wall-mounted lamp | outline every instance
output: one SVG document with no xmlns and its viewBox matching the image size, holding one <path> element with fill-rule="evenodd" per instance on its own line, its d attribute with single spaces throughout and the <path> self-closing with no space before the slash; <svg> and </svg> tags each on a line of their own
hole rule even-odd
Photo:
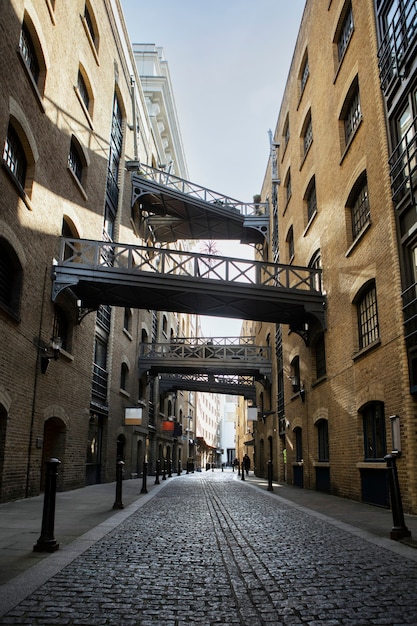
<svg viewBox="0 0 417 626">
<path fill-rule="evenodd" d="M 59 337 L 53 337 L 50 341 L 49 347 L 41 348 L 42 353 L 41 356 L 41 370 L 44 375 L 47 371 L 50 360 L 58 360 L 61 348 L 62 348 L 62 339 Z"/>
<path fill-rule="evenodd" d="M 392 445 L 392 449 L 391 454 L 396 455 L 401 455 L 401 446 L 400 423 L 400 417 L 397 415 L 393 415 L 389 417 L 391 423 Z"/>
<path fill-rule="evenodd" d="M 305 390 L 304 385 L 300 384 L 300 382 L 297 376 L 290 376 L 291 386 L 292 384 L 292 390 L 294 394 L 298 393 L 303 403 L 304 401 L 305 403 Z"/>
</svg>

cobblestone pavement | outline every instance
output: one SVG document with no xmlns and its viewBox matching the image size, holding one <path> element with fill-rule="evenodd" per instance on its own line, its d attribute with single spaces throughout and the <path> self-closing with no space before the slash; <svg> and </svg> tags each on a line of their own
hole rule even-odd
<svg viewBox="0 0 417 626">
<path fill-rule="evenodd" d="M 198 473 L 172 480 L 140 509 L 78 557 L 0 619 L 0 624 L 43 626 L 51 625 L 106 626 L 171 626 L 196 625 L 249 626 L 305 624 L 311 626 L 417 625 L 417 562 L 397 554 L 291 506 L 270 495 L 233 478 L 230 473 Z"/>
</svg>

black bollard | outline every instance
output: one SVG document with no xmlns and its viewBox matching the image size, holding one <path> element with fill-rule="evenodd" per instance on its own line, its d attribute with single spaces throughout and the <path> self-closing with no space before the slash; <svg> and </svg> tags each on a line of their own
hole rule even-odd
<svg viewBox="0 0 417 626">
<path fill-rule="evenodd" d="M 33 547 L 33 551 L 38 552 L 53 552 L 59 549 L 59 543 L 57 543 L 54 537 L 55 508 L 56 498 L 56 488 L 59 460 L 55 458 L 51 458 L 46 464 L 46 476 L 44 500 L 41 534 L 37 542 Z"/>
<path fill-rule="evenodd" d="M 166 473 L 166 468 L 167 464 L 166 459 L 163 460 L 163 464 L 162 479 L 163 481 L 167 479 Z"/>
<path fill-rule="evenodd" d="M 186 471 L 187 476 L 190 472 L 190 467 L 189 462 L 187 459 L 186 470 Z"/>
<path fill-rule="evenodd" d="M 147 486 L 147 481 L 148 463 L 145 461 L 144 460 L 143 467 L 143 471 L 142 484 L 141 493 L 148 493 Z"/>
<path fill-rule="evenodd" d="M 273 467 L 272 460 L 269 460 L 267 465 L 268 481 L 268 486 L 267 490 L 269 491 L 273 491 L 272 481 L 273 471 Z"/>
<path fill-rule="evenodd" d="M 411 533 L 406 526 L 404 516 L 400 490 L 396 462 L 396 458 L 394 454 L 389 454 L 384 457 L 384 459 L 387 463 L 388 476 L 393 520 L 393 527 L 390 533 L 391 539 L 398 540 L 407 537 L 411 537 Z"/>
<path fill-rule="evenodd" d="M 241 480 L 244 481 L 245 479 L 245 472 L 244 463 L 242 460 L 241 469 Z"/>
<path fill-rule="evenodd" d="M 237 465 L 238 471 L 238 476 L 240 476 L 240 464 L 238 461 Z"/>
<path fill-rule="evenodd" d="M 172 462 L 170 459 L 168 462 L 168 478 L 172 477 Z"/>
<path fill-rule="evenodd" d="M 116 498 L 112 509 L 123 509 L 124 507 L 122 500 L 122 492 L 123 470 L 124 462 L 120 460 L 116 464 Z"/>
<path fill-rule="evenodd" d="M 156 462 L 156 471 L 155 484 L 160 484 L 159 476 L 160 474 L 160 470 L 161 462 L 159 458 Z"/>
<path fill-rule="evenodd" d="M 180 476 L 182 472 L 181 464 L 181 460 L 179 458 L 178 462 L 178 466 L 177 475 Z"/>
</svg>

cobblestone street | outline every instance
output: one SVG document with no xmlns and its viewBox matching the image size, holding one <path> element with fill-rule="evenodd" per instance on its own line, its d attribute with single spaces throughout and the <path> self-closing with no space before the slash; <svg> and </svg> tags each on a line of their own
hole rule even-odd
<svg viewBox="0 0 417 626">
<path fill-rule="evenodd" d="M 143 506 L 22 601 L 0 619 L 0 624 L 43 626 L 49 625 L 122 626 L 244 625 L 249 626 L 306 624 L 312 626 L 417 624 L 417 553 L 410 548 L 410 558 L 401 556 L 374 542 L 368 541 L 328 522 L 326 518 L 308 513 L 236 478 L 235 473 L 218 471 L 186 475 L 172 479 Z"/>
</svg>

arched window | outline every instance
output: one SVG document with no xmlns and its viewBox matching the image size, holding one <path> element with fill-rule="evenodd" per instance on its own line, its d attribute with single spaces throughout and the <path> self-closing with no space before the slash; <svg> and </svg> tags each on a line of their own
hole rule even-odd
<svg viewBox="0 0 417 626">
<path fill-rule="evenodd" d="M 38 98 L 42 96 L 44 88 L 46 76 L 46 64 L 39 37 L 37 32 L 28 13 L 25 10 L 24 19 L 21 28 L 19 40 L 19 47 L 20 57 L 31 83 L 34 88 L 35 93 Z"/>
<path fill-rule="evenodd" d="M 357 310 L 358 326 L 359 349 L 365 348 L 375 342 L 379 339 L 379 330 L 377 304 L 376 288 L 374 280 L 365 285 L 356 298 L 355 302 Z"/>
<path fill-rule="evenodd" d="M 307 209 L 307 222 L 308 224 L 317 213 L 317 204 L 316 191 L 315 176 L 313 176 L 309 183 L 305 196 L 305 201 Z"/>
<path fill-rule="evenodd" d="M 321 419 L 316 423 L 318 442 L 318 461 L 323 462 L 329 462 L 329 448 L 328 427 L 328 423 L 326 419 Z"/>
<path fill-rule="evenodd" d="M 295 458 L 296 462 L 300 462 L 303 461 L 303 457 L 302 436 L 302 430 L 299 426 L 294 429 L 295 441 Z"/>
<path fill-rule="evenodd" d="M 129 373 L 129 369 L 126 363 L 123 362 L 121 365 L 120 384 L 120 388 L 123 390 L 127 390 L 128 385 Z"/>
<path fill-rule="evenodd" d="M 15 252 L 6 239 L 0 236 L 0 306 L 9 313 L 16 319 L 18 319 L 23 278 L 23 271 L 19 260 Z"/>
<path fill-rule="evenodd" d="M 87 35 L 88 39 L 96 60 L 98 60 L 97 54 L 99 49 L 99 34 L 97 22 L 93 11 L 91 5 L 89 1 L 87 1 L 84 8 L 83 23 L 85 31 Z"/>
<path fill-rule="evenodd" d="M 288 261 L 291 262 L 294 257 L 295 252 L 294 245 L 294 240 L 293 227 L 291 226 L 288 231 L 286 239 L 287 245 L 288 257 Z"/>
<path fill-rule="evenodd" d="M 350 143 L 358 128 L 362 119 L 361 105 L 360 101 L 359 86 L 358 78 L 356 77 L 351 86 L 342 108 L 340 120 L 344 127 L 345 147 Z"/>
<path fill-rule="evenodd" d="M 304 90 L 310 73 L 309 69 L 309 65 L 308 54 L 306 50 L 303 60 L 299 76 L 300 84 L 300 94 L 302 95 Z"/>
<path fill-rule="evenodd" d="M 354 29 L 353 15 L 351 2 L 349 1 L 346 5 L 342 13 L 338 28 L 336 34 L 336 39 L 338 58 L 339 62 L 341 61 L 344 55 L 348 45 Z"/>
<path fill-rule="evenodd" d="M 351 218 L 352 241 L 356 240 L 370 222 L 370 209 L 366 171 L 358 178 L 348 198 L 347 207 L 349 209 Z"/>
<path fill-rule="evenodd" d="M 22 190 L 24 190 L 28 163 L 23 146 L 15 129 L 11 123 L 9 123 L 3 154 L 3 160 L 5 164 L 17 183 L 18 183 Z"/>
<path fill-rule="evenodd" d="M 19 47 L 22 57 L 35 83 L 38 84 L 40 71 L 40 67 L 35 48 L 32 37 L 27 24 L 23 22 L 20 35 Z"/>
<path fill-rule="evenodd" d="M 70 148 L 68 156 L 68 166 L 70 170 L 80 185 L 83 185 L 84 180 L 85 160 L 79 143 L 73 135 L 71 141 Z"/>
<path fill-rule="evenodd" d="M 364 445 L 364 456 L 365 460 L 370 460 L 383 459 L 386 454 L 386 435 L 385 428 L 384 405 L 382 402 L 371 402 L 362 407 L 359 412 L 362 416 L 363 423 Z"/>
<path fill-rule="evenodd" d="M 312 122 L 311 111 L 309 111 L 306 117 L 303 127 L 302 131 L 303 151 L 303 158 L 305 158 L 310 147 L 313 141 L 313 135 Z"/>
</svg>

